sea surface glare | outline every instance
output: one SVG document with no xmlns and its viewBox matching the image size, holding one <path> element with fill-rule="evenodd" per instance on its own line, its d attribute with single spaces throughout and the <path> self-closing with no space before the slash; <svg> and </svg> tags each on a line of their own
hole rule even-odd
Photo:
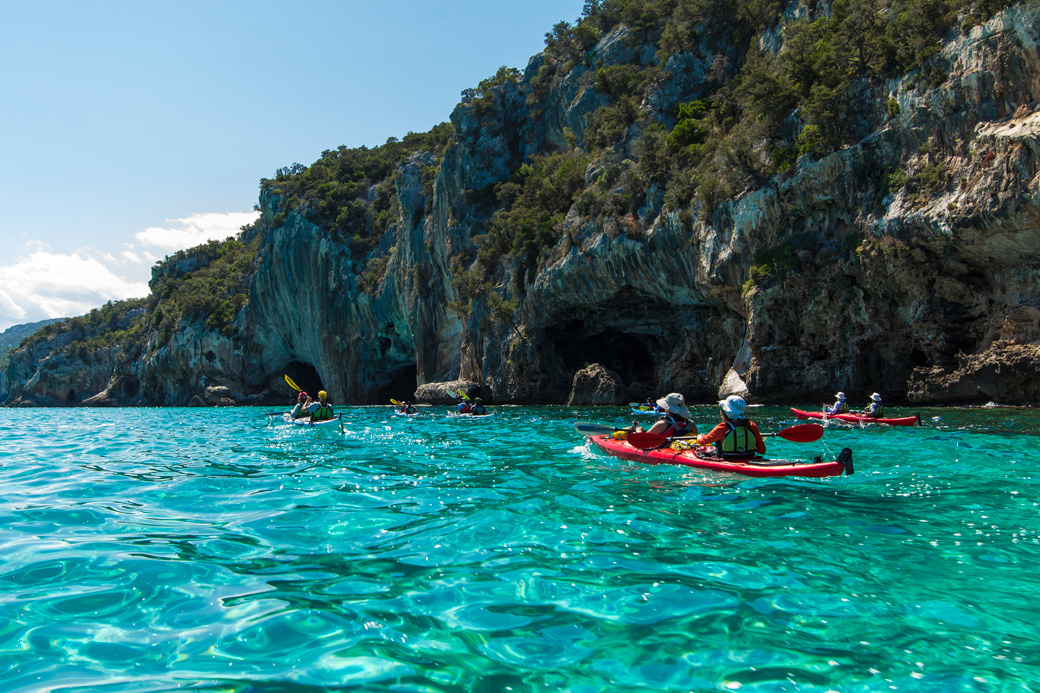
<svg viewBox="0 0 1040 693">
<path fill-rule="evenodd" d="M 844 446 L 854 450 L 855 475 L 822 479 L 762 479 L 612 459 L 592 448 L 572 427 L 577 420 L 624 426 L 633 416 L 623 408 L 495 407 L 496 417 L 483 421 L 446 417 L 447 407 L 424 407 L 415 419 L 396 418 L 389 407 L 343 407 L 343 435 L 272 423 L 266 409 L 1 409 L 0 691 L 218 691 L 222 692 L 437 691 L 967 691 L 1040 691 L 1040 437 L 1040 413 L 1018 409 L 921 409 L 922 428 L 829 426 L 822 440 L 808 444 L 768 438 L 771 455 L 807 460 L 817 453 L 832 460 Z M 749 409 L 764 432 L 799 423 L 786 408 Z M 717 421 L 715 408 L 693 409 L 702 433 Z"/>
</svg>

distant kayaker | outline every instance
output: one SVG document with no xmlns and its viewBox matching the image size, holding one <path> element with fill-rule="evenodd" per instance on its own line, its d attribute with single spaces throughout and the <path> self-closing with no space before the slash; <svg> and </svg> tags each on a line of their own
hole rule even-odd
<svg viewBox="0 0 1040 693">
<path fill-rule="evenodd" d="M 327 400 L 328 394 L 323 390 L 318 392 L 318 402 L 313 402 L 307 407 L 311 412 L 311 417 L 312 421 L 320 421 L 332 419 L 334 415 L 333 409 L 329 404 Z"/>
<path fill-rule="evenodd" d="M 828 414 L 849 413 L 849 406 L 846 400 L 846 396 L 844 392 L 839 392 L 835 395 L 837 399 L 834 405 L 829 407 L 825 406 L 822 408 L 824 413 Z"/>
<path fill-rule="evenodd" d="M 648 432 L 659 434 L 667 438 L 697 434 L 698 430 L 685 403 L 683 395 L 679 393 L 671 393 L 653 403 L 663 415 L 663 416 L 649 428 Z M 637 427 L 636 431 L 642 431 L 641 427 Z"/>
<path fill-rule="evenodd" d="M 707 434 L 699 436 L 696 442 L 700 445 L 714 445 L 718 454 L 725 458 L 748 458 L 765 454 L 766 446 L 756 424 L 748 419 L 745 414 L 747 406 L 746 401 L 738 396 L 732 395 L 719 402 L 722 421 Z"/>
<path fill-rule="evenodd" d="M 418 413 L 412 402 L 408 401 L 403 401 L 399 410 L 399 413 L 404 414 L 413 414 Z"/>
<path fill-rule="evenodd" d="M 882 402 L 882 398 L 880 394 L 875 392 L 871 396 L 871 401 L 865 409 L 863 410 L 862 415 L 867 418 L 883 418 L 885 413 L 885 408 Z"/>
<path fill-rule="evenodd" d="M 484 406 L 480 397 L 474 399 L 470 412 L 473 415 L 478 416 L 487 414 L 487 410 Z"/>
<path fill-rule="evenodd" d="M 456 412 L 459 414 L 467 414 L 472 413 L 472 406 L 470 402 L 465 400 L 460 402 L 456 407 Z"/>
<path fill-rule="evenodd" d="M 298 396 L 297 403 L 290 412 L 290 417 L 294 419 L 310 416 L 311 412 L 307 407 L 309 405 L 313 402 L 305 391 L 300 391 Z"/>
</svg>

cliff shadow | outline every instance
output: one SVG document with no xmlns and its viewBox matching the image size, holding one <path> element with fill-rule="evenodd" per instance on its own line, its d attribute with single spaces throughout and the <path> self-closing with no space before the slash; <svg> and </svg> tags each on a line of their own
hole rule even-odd
<svg viewBox="0 0 1040 693">
<path fill-rule="evenodd" d="M 305 363 L 295 361 L 288 364 L 284 367 L 284 373 L 304 391 L 313 397 L 316 397 L 318 392 L 325 388 L 317 371 L 313 366 Z"/>
<path fill-rule="evenodd" d="M 417 368 L 413 365 L 398 370 L 393 373 L 390 382 L 385 386 L 374 388 L 369 392 L 366 403 L 373 404 L 389 404 L 391 399 L 404 400 L 414 400 L 416 391 L 418 387 L 417 376 Z"/>
<path fill-rule="evenodd" d="M 574 320 L 558 324 L 546 332 L 546 336 L 565 366 L 572 374 L 592 363 L 598 363 L 615 372 L 627 386 L 636 383 L 653 383 L 655 379 L 655 368 L 652 347 L 643 340 L 648 338 L 600 327 L 583 320 Z"/>
</svg>

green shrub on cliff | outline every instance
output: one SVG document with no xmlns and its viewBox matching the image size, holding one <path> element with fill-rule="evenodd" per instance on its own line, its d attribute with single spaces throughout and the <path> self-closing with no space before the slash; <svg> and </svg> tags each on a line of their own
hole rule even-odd
<svg viewBox="0 0 1040 693">
<path fill-rule="evenodd" d="M 292 210 L 302 210 L 309 221 L 329 230 L 337 241 L 349 243 L 356 254 L 364 254 L 374 247 L 396 214 L 396 200 L 393 177 L 401 163 L 417 152 L 431 152 L 440 157 L 453 131 L 451 123 L 441 123 L 426 133 L 408 133 L 403 139 L 391 138 L 379 147 L 340 148 L 322 152 L 321 158 L 308 167 L 297 164 L 278 170 L 274 179 L 261 179 L 261 190 L 279 197 L 274 224 L 280 226 Z M 368 196 L 373 187 L 378 187 L 374 203 L 368 204 Z M 508 71 L 502 78 L 507 79 L 512 76 Z"/>
<path fill-rule="evenodd" d="M 885 92 L 887 80 L 923 67 L 920 78 L 933 85 L 945 80 L 946 68 L 935 59 L 942 41 L 961 15 L 980 22 L 1011 3 L 1004 0 L 836 0 L 825 7 L 811 3 L 802 19 L 783 18 L 784 49 L 776 54 L 762 52 L 757 38 L 763 30 L 778 28 L 786 3 L 772 0 L 588 0 L 577 26 L 590 25 L 601 35 L 624 25 L 631 46 L 648 41 L 657 45 L 656 65 L 625 64 L 597 68 L 594 86 L 613 101 L 589 117 L 586 138 L 591 148 L 616 147 L 634 132 L 629 126 L 645 118 L 646 98 L 657 86 L 661 66 L 680 51 L 701 52 L 706 42 L 725 35 L 739 58 L 732 66 L 721 52 L 711 63 L 702 85 L 707 91 L 695 101 L 682 104 L 667 139 L 674 159 L 655 178 L 668 180 L 668 204 L 683 206 L 695 196 L 708 205 L 761 183 L 771 175 L 792 166 L 796 155 L 821 156 L 865 137 L 875 121 L 894 113 Z M 560 79 L 564 74 L 549 60 L 539 70 L 540 88 L 547 91 L 549 79 Z M 546 37 L 547 55 L 558 54 L 567 34 Z M 640 148 L 656 155 L 656 145 Z M 642 138 L 652 132 L 644 127 Z"/>
<path fill-rule="evenodd" d="M 150 319 L 150 328 L 158 332 L 160 341 L 167 343 L 181 320 L 205 319 L 206 328 L 219 331 L 230 338 L 233 334 L 232 321 L 247 301 L 248 282 L 251 277 L 258 239 L 248 244 L 233 238 L 221 242 L 213 241 L 179 253 L 163 262 L 172 263 L 195 257 L 202 260 L 196 268 L 182 275 L 156 271 L 151 282 L 153 308 Z"/>
<path fill-rule="evenodd" d="M 502 208 L 492 216 L 486 233 L 474 237 L 476 254 L 455 257 L 451 267 L 457 292 L 462 296 L 457 307 L 468 311 L 470 299 L 487 295 L 488 288 L 495 283 L 497 271 L 502 264 L 512 267 L 513 288 L 516 293 L 523 293 L 527 272 L 537 266 L 561 240 L 560 223 L 583 189 L 587 159 L 573 152 L 538 157 L 530 164 L 521 165 L 510 179 L 495 186 L 494 194 Z"/>
</svg>

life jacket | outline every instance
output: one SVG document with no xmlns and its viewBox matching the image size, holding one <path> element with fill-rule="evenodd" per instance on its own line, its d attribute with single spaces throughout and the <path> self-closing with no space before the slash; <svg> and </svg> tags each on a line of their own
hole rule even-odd
<svg viewBox="0 0 1040 693">
<path fill-rule="evenodd" d="M 733 421 L 729 420 L 725 421 L 729 431 L 723 440 L 715 443 L 716 450 L 723 457 L 737 457 L 746 458 L 755 456 L 757 452 L 757 441 L 748 419 L 744 418 Z"/>
<path fill-rule="evenodd" d="M 467 403 L 460 403 L 457 407 L 458 413 L 464 414 L 471 413 L 472 409 L 471 405 Z"/>
<path fill-rule="evenodd" d="M 486 415 L 487 412 L 483 405 L 474 405 L 471 409 L 471 413 L 474 415 Z"/>
<path fill-rule="evenodd" d="M 334 414 L 332 407 L 328 405 L 319 405 L 319 409 L 315 410 L 311 416 L 311 421 L 319 421 L 331 419 L 333 418 Z"/>
<path fill-rule="evenodd" d="M 883 418 L 885 414 L 885 408 L 883 404 L 874 402 L 868 406 L 867 411 L 864 412 L 864 416 L 875 418 Z"/>
<path fill-rule="evenodd" d="M 849 413 L 850 409 L 847 400 L 842 400 L 834 413 Z"/>
<path fill-rule="evenodd" d="M 692 432 L 692 421 L 683 419 L 679 417 L 667 414 L 659 420 L 668 424 L 668 427 L 660 434 L 667 438 L 690 433 Z"/>
</svg>

